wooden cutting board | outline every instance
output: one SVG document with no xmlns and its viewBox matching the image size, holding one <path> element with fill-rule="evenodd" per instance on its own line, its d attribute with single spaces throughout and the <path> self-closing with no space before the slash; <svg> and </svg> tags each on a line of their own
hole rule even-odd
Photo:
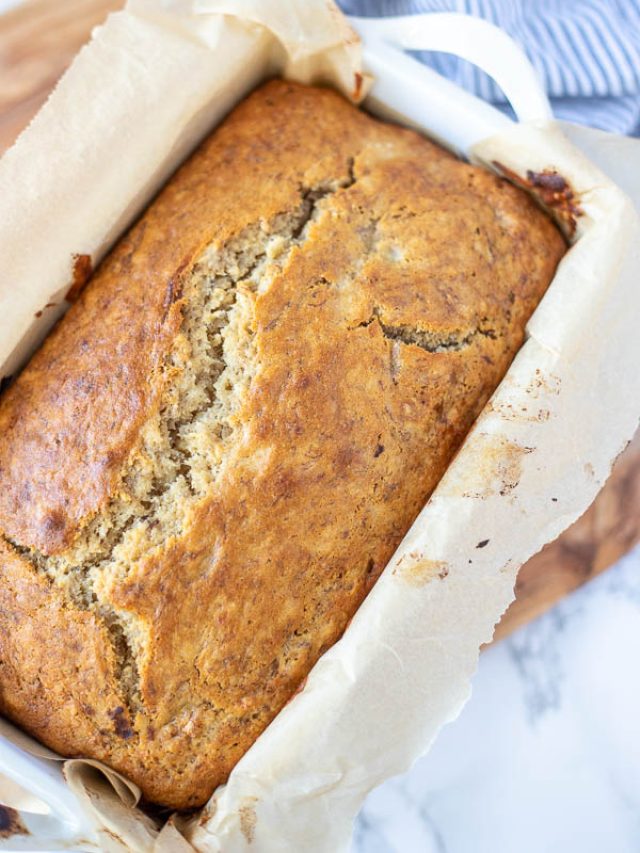
<svg viewBox="0 0 640 853">
<path fill-rule="evenodd" d="M 640 540 L 640 436 L 636 438 L 617 462 L 614 472 L 595 502 L 585 515 L 556 541 L 548 545 L 520 570 L 516 587 L 516 599 L 496 629 L 496 637 L 501 637 L 545 611 L 557 600 L 609 566 Z M 10 145 L 42 104 L 57 80 L 89 35 L 92 28 L 103 21 L 107 13 L 123 6 L 125 0 L 32 0 L 0 17 L 0 152 Z"/>
</svg>

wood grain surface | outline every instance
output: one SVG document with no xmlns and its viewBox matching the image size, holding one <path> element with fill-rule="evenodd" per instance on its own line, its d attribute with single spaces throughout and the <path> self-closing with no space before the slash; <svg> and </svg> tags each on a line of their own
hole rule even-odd
<svg viewBox="0 0 640 853">
<path fill-rule="evenodd" d="M 516 587 L 516 599 L 496 629 L 496 638 L 500 638 L 548 609 L 553 603 L 608 567 L 640 540 L 640 437 L 636 437 L 619 459 L 609 480 L 588 512 L 557 540 L 547 546 L 520 570 Z M 124 6 L 124 0 L 32 0 L 0 17 L 0 152 L 10 145 L 39 108 L 77 51 L 87 40 L 93 27 L 102 22 L 108 13 Z"/>
</svg>

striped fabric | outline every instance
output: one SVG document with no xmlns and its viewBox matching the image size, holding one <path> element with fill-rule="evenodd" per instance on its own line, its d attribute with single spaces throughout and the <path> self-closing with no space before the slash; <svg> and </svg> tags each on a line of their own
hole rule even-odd
<svg viewBox="0 0 640 853">
<path fill-rule="evenodd" d="M 338 0 L 344 12 L 364 16 L 382 16 L 441 11 L 466 13 L 482 17 L 502 27 L 525 49 L 543 81 L 557 117 L 622 134 L 640 135 L 640 0 Z M 481 97 L 499 104 L 504 102 L 501 92 L 488 76 L 466 62 L 445 54 L 422 52 L 417 57 L 435 69 Z"/>
</svg>

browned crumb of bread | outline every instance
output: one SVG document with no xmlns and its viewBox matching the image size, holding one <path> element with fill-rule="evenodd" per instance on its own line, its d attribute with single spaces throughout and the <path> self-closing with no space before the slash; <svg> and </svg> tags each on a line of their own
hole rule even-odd
<svg viewBox="0 0 640 853">
<path fill-rule="evenodd" d="M 523 341 L 525 323 L 550 281 L 566 246 L 556 228 L 521 191 L 481 169 L 464 164 L 415 133 L 375 121 L 330 91 L 274 81 L 252 94 L 197 151 L 100 267 L 76 304 L 0 400 L 0 709 L 61 754 L 90 756 L 105 761 L 139 783 L 147 799 L 180 809 L 202 804 L 301 683 L 320 654 L 336 641 L 426 500 Z"/>
</svg>

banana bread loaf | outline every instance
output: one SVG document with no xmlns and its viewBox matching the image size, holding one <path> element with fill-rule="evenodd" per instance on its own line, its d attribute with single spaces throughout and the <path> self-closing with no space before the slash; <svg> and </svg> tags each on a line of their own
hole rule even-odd
<svg viewBox="0 0 640 853">
<path fill-rule="evenodd" d="M 493 175 L 463 162 L 411 131 L 376 121 L 330 91 L 272 80 L 252 94 L 198 149 L 101 265 L 81 296 L 0 400 L 0 710 L 60 754 L 100 759 L 139 783 L 147 800 L 178 809 L 201 805 L 301 684 L 318 657 L 336 641 L 435 486 L 523 341 L 525 324 L 552 278 L 566 245 L 558 230 L 525 193 Z"/>
</svg>

